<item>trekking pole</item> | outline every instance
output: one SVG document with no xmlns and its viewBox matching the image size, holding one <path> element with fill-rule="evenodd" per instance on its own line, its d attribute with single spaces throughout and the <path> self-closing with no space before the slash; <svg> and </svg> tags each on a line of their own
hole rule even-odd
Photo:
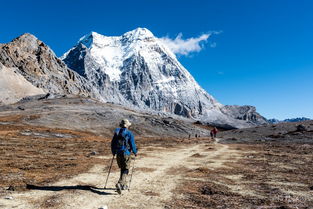
<svg viewBox="0 0 313 209">
<path fill-rule="evenodd" d="M 130 188 L 133 174 L 135 165 L 135 162 L 136 156 L 135 156 L 133 165 L 132 170 L 132 172 L 130 178 L 129 184 L 128 191 L 130 191 Z"/>
<path fill-rule="evenodd" d="M 109 169 L 106 181 L 104 189 L 105 188 L 106 190 L 107 183 L 110 173 L 112 166 L 115 155 L 114 154 L 109 168 Z"/>
</svg>

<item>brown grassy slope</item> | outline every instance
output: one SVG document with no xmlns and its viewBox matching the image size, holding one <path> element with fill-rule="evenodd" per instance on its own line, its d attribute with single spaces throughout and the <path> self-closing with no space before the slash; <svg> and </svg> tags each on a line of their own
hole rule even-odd
<svg viewBox="0 0 313 209">
<path fill-rule="evenodd" d="M 246 208 L 312 208 L 313 204 L 313 145 L 311 144 L 273 143 L 264 144 L 248 145 L 243 144 L 229 145 L 232 149 L 236 149 L 243 153 L 239 160 L 229 158 L 225 164 L 225 167 L 216 169 L 210 167 L 210 162 L 202 167 L 185 171 L 185 180 L 176 190 L 175 198 L 168 204 L 168 208 L 233 208 L 237 209 Z"/>
<path fill-rule="evenodd" d="M 0 166 L 1 170 L 0 181 L 0 188 L 8 188 L 18 190 L 25 189 L 26 184 L 44 184 L 73 176 L 87 171 L 96 164 L 104 164 L 108 166 L 111 155 L 110 146 L 111 138 L 106 138 L 90 132 L 56 128 L 52 128 L 28 125 L 23 122 L 26 119 L 20 115 L 0 117 Z M 160 137 L 149 137 L 151 138 L 136 137 L 138 149 L 149 147 L 172 147 L 180 143 L 185 143 L 183 139 L 169 137 L 165 139 Z M 94 154 L 108 156 L 108 159 L 101 159 L 94 157 Z M 37 116 L 26 116 L 34 119 L 38 117 Z"/>
</svg>

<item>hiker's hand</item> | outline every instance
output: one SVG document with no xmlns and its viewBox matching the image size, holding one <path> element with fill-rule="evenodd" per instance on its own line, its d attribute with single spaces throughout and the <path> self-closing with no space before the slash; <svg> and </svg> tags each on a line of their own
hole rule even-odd
<svg viewBox="0 0 313 209">
<path fill-rule="evenodd" d="M 136 158 L 137 156 L 137 154 L 133 154 L 135 155 Z"/>
</svg>

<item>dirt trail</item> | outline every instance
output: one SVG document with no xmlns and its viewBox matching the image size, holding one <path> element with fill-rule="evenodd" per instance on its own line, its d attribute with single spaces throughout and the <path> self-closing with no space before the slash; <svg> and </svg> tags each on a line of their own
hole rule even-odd
<svg viewBox="0 0 313 209">
<path fill-rule="evenodd" d="M 103 189 L 107 173 L 107 167 L 104 165 L 96 165 L 87 173 L 78 175 L 73 178 L 61 181 L 45 187 L 37 187 L 25 192 L 13 193 L 10 195 L 13 199 L 0 198 L 0 208 L 15 208 L 19 209 L 26 208 L 76 208 L 95 209 L 108 207 L 109 209 L 120 208 L 164 208 L 164 203 L 171 200 L 173 190 L 177 184 L 184 180 L 183 173 L 178 171 L 183 168 L 193 169 L 204 166 L 209 162 L 212 169 L 224 166 L 223 163 L 230 158 L 234 159 L 239 155 L 236 150 L 229 149 L 228 145 L 215 143 L 210 149 L 205 144 L 201 144 L 180 146 L 173 148 L 152 148 L 147 147 L 141 152 L 136 160 L 135 166 L 135 170 L 130 191 L 124 191 L 123 195 L 118 195 L 114 190 L 114 186 L 118 179 L 119 175 L 117 169 L 111 173 L 107 189 Z M 196 158 L 197 154 L 203 156 Z"/>
</svg>

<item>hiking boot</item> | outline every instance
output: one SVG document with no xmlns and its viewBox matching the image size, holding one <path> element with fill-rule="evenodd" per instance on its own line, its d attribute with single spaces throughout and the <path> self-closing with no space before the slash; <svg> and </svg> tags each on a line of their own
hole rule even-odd
<svg viewBox="0 0 313 209">
<path fill-rule="evenodd" d="M 117 193 L 120 194 L 122 193 L 122 187 L 120 183 L 117 183 L 116 185 Z"/>
<path fill-rule="evenodd" d="M 122 188 L 122 190 L 127 190 L 128 188 L 128 186 L 127 185 L 123 185 Z"/>
</svg>

